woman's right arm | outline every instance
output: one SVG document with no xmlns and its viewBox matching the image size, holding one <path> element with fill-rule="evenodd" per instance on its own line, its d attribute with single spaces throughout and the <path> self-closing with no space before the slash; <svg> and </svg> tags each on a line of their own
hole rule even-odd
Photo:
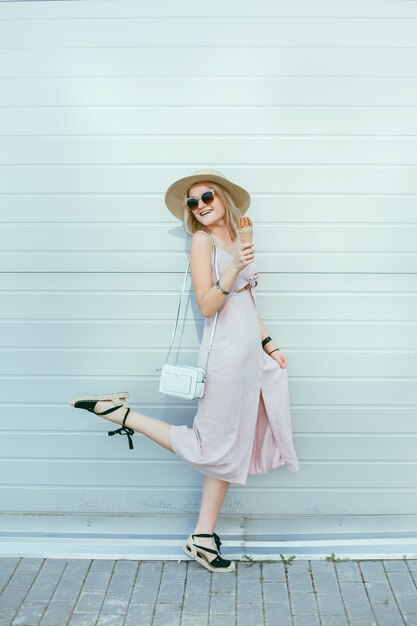
<svg viewBox="0 0 417 626">
<path fill-rule="evenodd" d="M 212 281 L 211 259 L 213 244 L 204 233 L 200 235 L 198 231 L 192 236 L 190 248 L 190 270 L 194 289 L 199 308 L 203 316 L 208 318 L 213 316 L 223 305 L 227 296 L 220 291 Z M 253 260 L 253 253 L 247 249 L 251 244 L 245 244 L 227 268 L 219 278 L 220 283 L 224 290 L 230 291 L 240 271 Z"/>
</svg>

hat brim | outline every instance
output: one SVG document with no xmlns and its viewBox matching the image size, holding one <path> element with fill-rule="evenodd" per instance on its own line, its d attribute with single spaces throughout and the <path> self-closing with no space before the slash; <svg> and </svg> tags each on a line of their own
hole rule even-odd
<svg viewBox="0 0 417 626">
<path fill-rule="evenodd" d="M 183 221 L 185 208 L 183 200 L 184 195 L 189 187 L 193 184 L 199 182 L 212 182 L 219 183 L 225 187 L 231 195 L 236 206 L 240 211 L 243 216 L 249 208 L 251 199 L 249 193 L 242 187 L 219 175 L 208 173 L 195 174 L 179 179 L 170 185 L 165 194 L 165 203 L 167 207 L 174 216 Z"/>
</svg>

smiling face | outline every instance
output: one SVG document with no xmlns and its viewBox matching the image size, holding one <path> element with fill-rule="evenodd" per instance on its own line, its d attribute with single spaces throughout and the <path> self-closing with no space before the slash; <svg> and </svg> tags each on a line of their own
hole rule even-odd
<svg viewBox="0 0 417 626">
<path fill-rule="evenodd" d="M 209 183 L 199 182 L 188 189 L 187 197 L 194 196 L 199 198 L 198 207 L 191 211 L 188 207 L 187 210 L 191 212 L 197 221 L 207 227 L 222 223 L 225 216 L 226 210 L 224 205 L 220 197 L 216 192 L 213 200 L 209 205 L 205 205 L 200 196 L 206 191 L 214 188 Z"/>
</svg>

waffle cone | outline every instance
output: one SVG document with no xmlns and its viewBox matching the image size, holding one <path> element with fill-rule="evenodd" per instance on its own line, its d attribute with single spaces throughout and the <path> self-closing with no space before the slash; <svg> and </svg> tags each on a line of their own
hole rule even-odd
<svg viewBox="0 0 417 626">
<path fill-rule="evenodd" d="M 246 216 L 240 216 L 238 226 L 238 231 L 239 237 L 243 244 L 248 243 L 252 243 L 253 237 L 253 223 L 250 217 Z"/>
<path fill-rule="evenodd" d="M 253 237 L 253 230 L 252 228 L 250 229 L 244 229 L 237 231 L 239 232 L 239 236 L 243 244 L 248 243 L 252 243 Z"/>
</svg>

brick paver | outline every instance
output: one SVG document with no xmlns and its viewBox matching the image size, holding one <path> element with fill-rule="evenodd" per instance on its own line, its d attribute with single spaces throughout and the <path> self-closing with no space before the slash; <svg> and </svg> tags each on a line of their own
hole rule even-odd
<svg viewBox="0 0 417 626">
<path fill-rule="evenodd" d="M 0 558 L 0 626 L 417 626 L 417 559 L 328 561 L 324 560 L 293 560 L 287 563 L 266 561 L 238 562 L 236 572 L 229 574 L 211 574 L 193 561 L 73 560 L 54 559 Z"/>
</svg>

